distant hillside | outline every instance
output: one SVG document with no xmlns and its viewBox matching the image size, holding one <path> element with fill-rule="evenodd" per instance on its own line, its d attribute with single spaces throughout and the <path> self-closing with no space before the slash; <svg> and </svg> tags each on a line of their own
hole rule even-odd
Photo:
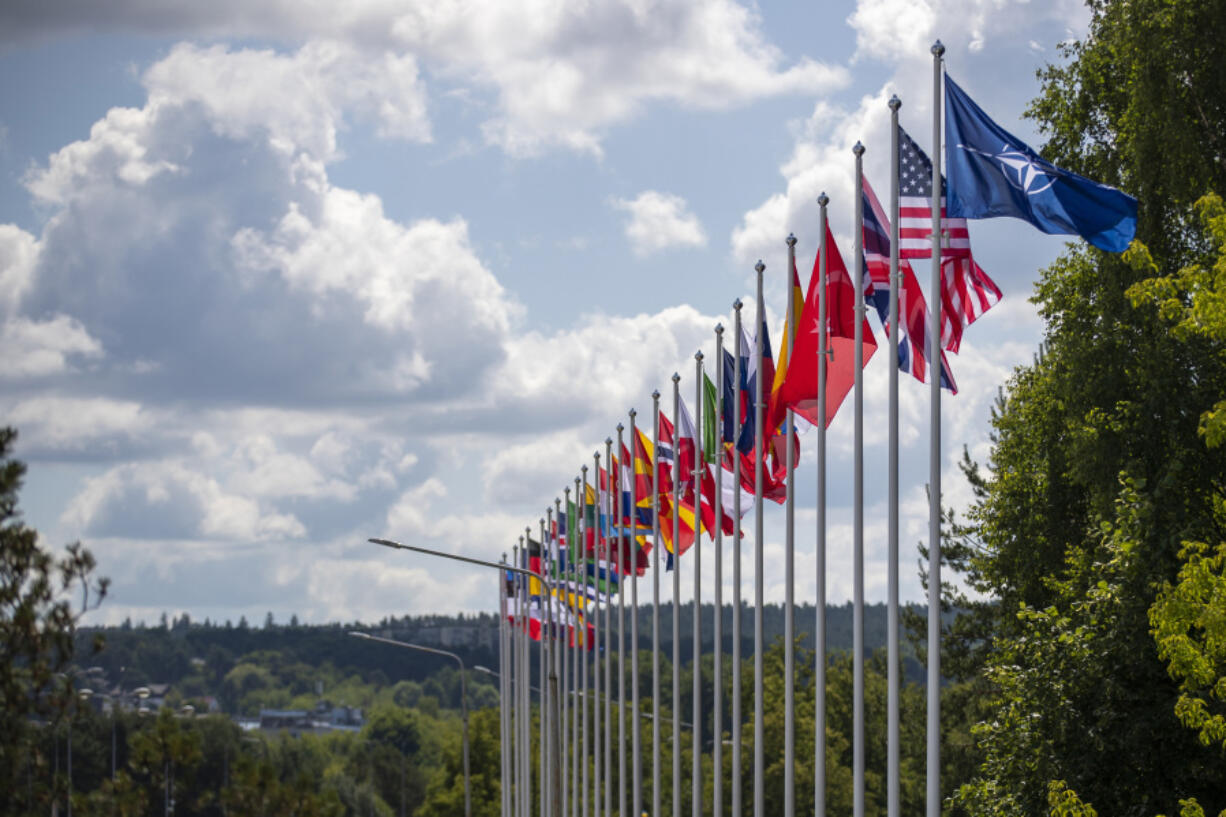
<svg viewBox="0 0 1226 817">
<path fill-rule="evenodd" d="M 467 666 L 497 667 L 497 616 L 490 614 L 448 616 L 410 616 L 387 618 L 375 624 L 337 623 L 320 625 L 278 624 L 268 618 L 262 627 L 251 627 L 243 620 L 236 624 L 196 623 L 185 616 L 153 626 L 139 625 L 83 629 L 78 636 L 84 642 L 101 632 L 107 645 L 92 661 L 126 688 L 151 683 L 177 684 L 192 677 L 209 690 L 220 690 L 227 675 L 241 661 L 312 668 L 328 667 L 345 676 L 354 675 L 384 683 L 406 680 L 422 681 L 454 663 L 445 658 L 361 641 L 346 636 L 350 630 L 362 630 L 393 639 L 446 649 L 459 654 Z M 851 604 L 827 607 L 827 645 L 829 651 L 851 650 L 853 609 Z M 869 653 L 886 645 L 886 606 L 878 603 L 865 608 L 865 644 Z M 796 630 L 806 647 L 812 650 L 815 609 L 811 604 L 796 607 Z M 783 636 L 784 612 L 779 604 L 765 608 L 764 627 L 768 644 Z M 691 649 L 693 604 L 684 604 L 680 609 L 682 651 L 687 657 Z M 640 647 L 650 650 L 652 617 L 650 607 L 639 608 Z M 714 606 L 703 605 L 704 654 L 713 650 Z M 671 655 L 671 605 L 661 605 L 661 645 Z M 752 610 L 747 608 L 742 647 L 746 657 L 752 654 Z M 923 681 L 904 636 L 903 649 L 909 679 Z M 732 607 L 723 608 L 724 651 L 731 651 Z M 925 607 L 908 608 L 923 616 Z"/>
</svg>

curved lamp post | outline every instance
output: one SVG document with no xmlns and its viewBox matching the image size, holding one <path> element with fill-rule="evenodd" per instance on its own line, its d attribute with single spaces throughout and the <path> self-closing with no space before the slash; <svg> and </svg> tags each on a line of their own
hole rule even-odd
<svg viewBox="0 0 1226 817">
<path fill-rule="evenodd" d="M 560 736 L 557 732 L 560 718 L 552 709 L 559 699 L 557 694 L 558 674 L 558 658 L 555 652 L 554 658 L 549 662 L 548 693 L 544 697 L 543 709 L 549 709 L 551 714 L 548 720 L 552 725 L 545 740 L 549 743 L 548 754 L 552 761 L 553 773 L 550 777 L 550 797 L 552 808 L 548 809 L 551 815 L 562 815 L 560 790 L 561 770 Z M 552 627 L 551 612 L 556 589 L 550 579 L 538 572 L 520 566 L 477 559 L 406 544 L 380 538 L 370 538 L 369 542 L 393 549 L 410 551 L 435 556 L 502 571 L 508 571 L 538 579 L 546 589 L 550 603 L 544 607 L 547 618 L 546 627 Z"/>
<path fill-rule="evenodd" d="M 467 695 L 465 666 L 460 656 L 455 653 L 434 648 L 371 635 L 363 632 L 352 631 L 347 634 L 356 638 L 439 655 L 454 659 L 460 667 L 462 721 L 462 742 L 465 804 L 465 817 L 471 817 L 469 749 Z"/>
</svg>

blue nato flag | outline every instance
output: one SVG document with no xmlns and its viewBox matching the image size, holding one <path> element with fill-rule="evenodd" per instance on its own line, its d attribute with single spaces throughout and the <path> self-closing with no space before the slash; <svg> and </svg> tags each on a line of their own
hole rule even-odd
<svg viewBox="0 0 1226 817">
<path fill-rule="evenodd" d="M 1012 216 L 1029 222 L 1044 233 L 1080 236 L 1094 246 L 1109 252 L 1124 252 L 1136 233 L 1137 200 L 1120 191 L 1057 167 L 1040 157 L 1034 150 L 993 122 L 947 74 L 945 78 L 947 189 L 947 216 L 971 219 Z"/>
</svg>

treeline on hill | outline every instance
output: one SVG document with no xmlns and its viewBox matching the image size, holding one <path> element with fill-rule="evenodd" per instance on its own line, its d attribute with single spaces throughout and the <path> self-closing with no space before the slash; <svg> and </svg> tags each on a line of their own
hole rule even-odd
<svg viewBox="0 0 1226 817">
<path fill-rule="evenodd" d="M 118 627 L 82 627 L 76 634 L 78 654 L 89 654 L 89 645 L 100 638 L 106 648 L 90 656 L 90 664 L 101 668 L 110 682 L 129 690 L 147 684 L 170 684 L 173 701 L 213 697 L 227 714 L 256 715 L 259 708 L 303 708 L 318 697 L 355 707 L 361 703 L 336 693 L 338 686 L 357 682 L 382 687 L 407 682 L 417 687 L 453 676 L 456 664 L 449 658 L 356 640 L 347 634 L 355 630 L 456 652 L 467 666 L 498 667 L 497 616 L 489 614 L 387 617 L 376 624 L 302 625 L 295 618 L 282 626 L 269 614 L 260 628 L 251 627 L 242 619 L 237 623 L 192 622 L 187 614 L 149 626 L 128 622 Z M 852 644 L 852 607 L 848 603 L 827 608 L 827 645 L 830 652 L 850 651 Z M 865 642 L 868 653 L 886 646 L 886 605 L 865 606 Z M 812 650 L 815 608 L 808 604 L 796 607 L 798 646 Z M 781 605 L 766 605 L 763 621 L 768 644 L 783 636 L 785 615 Z M 693 603 L 685 603 L 680 608 L 682 655 L 691 655 Z M 906 677 L 922 683 L 925 675 L 908 642 L 902 643 Z M 713 653 L 714 606 L 703 605 L 703 654 Z M 640 649 L 651 650 L 652 611 L 645 606 L 639 610 Z M 661 644 L 671 656 L 671 605 L 661 605 Z M 742 646 L 745 656 L 752 655 L 752 608 L 745 608 Z M 732 607 L 723 608 L 724 653 L 732 653 Z M 458 707 L 458 686 L 454 681 L 440 703 Z M 908 606 L 904 613 L 919 620 L 927 614 L 923 606 Z M 627 616 L 626 639 L 629 644 L 630 623 Z"/>
</svg>

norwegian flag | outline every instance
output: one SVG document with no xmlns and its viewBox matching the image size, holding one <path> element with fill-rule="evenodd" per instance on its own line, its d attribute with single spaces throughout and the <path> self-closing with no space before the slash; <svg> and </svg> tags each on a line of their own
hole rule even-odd
<svg viewBox="0 0 1226 817">
<path fill-rule="evenodd" d="M 899 131 L 899 184 L 900 188 L 899 217 L 900 258 L 930 258 L 932 254 L 932 162 L 900 126 Z M 942 215 L 942 258 L 970 257 L 971 252 L 966 218 L 945 218 L 945 181 L 942 177 L 941 205 Z"/>
</svg>

